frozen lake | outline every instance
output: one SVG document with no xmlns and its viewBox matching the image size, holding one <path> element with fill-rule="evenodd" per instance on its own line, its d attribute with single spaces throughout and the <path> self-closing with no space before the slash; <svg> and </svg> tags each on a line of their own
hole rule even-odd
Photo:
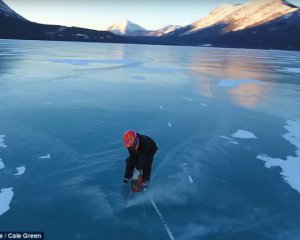
<svg viewBox="0 0 300 240">
<path fill-rule="evenodd" d="M 58 42 L 0 40 L 0 231 L 44 231 L 47 240 L 151 239 L 256 240 L 300 240 L 300 52 L 161 46 Z M 126 209 L 122 206 L 129 191 L 129 186 L 123 186 L 122 181 L 127 153 L 123 146 L 122 133 L 130 128 L 154 138 L 159 148 L 153 164 L 152 179 L 148 192 L 133 196 Z"/>
</svg>

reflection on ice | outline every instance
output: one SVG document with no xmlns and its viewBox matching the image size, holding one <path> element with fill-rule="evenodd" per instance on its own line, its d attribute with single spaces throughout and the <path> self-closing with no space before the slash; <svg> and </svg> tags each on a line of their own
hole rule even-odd
<svg viewBox="0 0 300 240">
<path fill-rule="evenodd" d="M 218 85 L 218 86 L 223 87 L 230 88 L 234 88 L 238 87 L 243 84 L 253 84 L 262 85 L 263 83 L 262 81 L 247 79 L 244 80 L 242 79 L 238 80 L 221 80 Z"/>
<path fill-rule="evenodd" d="M 300 73 L 300 68 L 294 68 L 291 67 L 287 68 L 283 68 L 279 70 L 281 70 L 294 73 Z"/>
</svg>

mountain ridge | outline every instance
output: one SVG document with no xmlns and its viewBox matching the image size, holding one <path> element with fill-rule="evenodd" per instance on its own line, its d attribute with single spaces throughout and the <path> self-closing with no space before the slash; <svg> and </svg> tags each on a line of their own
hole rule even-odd
<svg viewBox="0 0 300 240">
<path fill-rule="evenodd" d="M 12 10 L 0 0 L 0 38 L 9 39 L 44 40 L 69 41 L 101 42 L 114 43 L 125 43 L 144 44 L 163 45 L 204 46 L 221 47 L 244 48 L 278 49 L 287 50 L 300 50 L 300 12 L 299 7 L 291 4 L 284 0 L 252 0 L 248 3 L 235 5 L 229 4 L 221 5 L 216 8 L 206 16 L 188 25 L 165 32 L 162 29 L 154 31 L 150 31 L 141 27 L 145 32 L 139 35 L 126 36 L 124 35 L 117 35 L 108 31 L 103 31 L 74 27 L 68 27 L 57 25 L 42 24 L 31 22 L 21 16 Z M 252 9 L 249 6 L 257 6 Z"/>
</svg>

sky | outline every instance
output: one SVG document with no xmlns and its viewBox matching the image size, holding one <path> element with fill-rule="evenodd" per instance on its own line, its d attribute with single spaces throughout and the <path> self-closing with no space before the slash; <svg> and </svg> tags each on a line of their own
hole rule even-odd
<svg viewBox="0 0 300 240">
<path fill-rule="evenodd" d="M 155 30 L 171 24 L 174 25 L 187 25 L 205 16 L 216 7 L 223 3 L 244 3 L 248 0 L 3 0 L 6 4 L 19 14 L 29 20 L 40 23 L 53 24 L 69 26 L 74 26 L 88 28 L 99 30 L 104 30 L 113 24 L 123 20 L 129 20 L 149 30 Z M 290 0 L 289 2 L 300 6 L 300 0 Z"/>
</svg>

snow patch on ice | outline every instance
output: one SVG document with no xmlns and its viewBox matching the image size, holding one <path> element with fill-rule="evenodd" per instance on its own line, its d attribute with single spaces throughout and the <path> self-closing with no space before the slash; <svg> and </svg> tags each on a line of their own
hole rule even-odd
<svg viewBox="0 0 300 240">
<path fill-rule="evenodd" d="M 204 103 L 201 103 L 201 106 L 206 107 L 208 107 L 208 105 Z"/>
<path fill-rule="evenodd" d="M 172 125 L 169 121 L 168 126 L 171 127 L 172 127 Z"/>
<path fill-rule="evenodd" d="M 191 176 L 189 174 L 188 178 L 190 183 L 193 183 L 193 180 Z"/>
<path fill-rule="evenodd" d="M 189 101 L 193 101 L 192 98 L 184 96 L 182 98 L 185 100 Z"/>
<path fill-rule="evenodd" d="M 251 132 L 243 130 L 238 130 L 236 133 L 232 134 L 232 137 L 236 138 L 245 139 L 250 139 L 252 138 L 257 139 L 257 137 Z"/>
<path fill-rule="evenodd" d="M 221 80 L 217 85 L 217 86 L 229 88 L 234 88 L 238 87 L 243 84 L 253 84 L 262 85 L 263 83 L 262 81 L 249 79 L 241 79 L 239 80 Z"/>
<path fill-rule="evenodd" d="M 47 154 L 47 155 L 39 157 L 39 159 L 50 159 L 51 158 L 50 154 Z"/>
<path fill-rule="evenodd" d="M 300 120 L 288 120 L 285 128 L 288 132 L 282 136 L 283 138 L 290 142 L 293 145 L 297 147 L 295 152 L 296 156 L 287 156 L 285 160 L 278 158 L 273 158 L 268 156 L 264 154 L 258 155 L 257 158 L 264 161 L 267 168 L 276 167 L 280 167 L 282 170 L 281 174 L 283 178 L 289 185 L 300 193 L 300 176 L 299 172 L 300 166 Z"/>
<path fill-rule="evenodd" d="M 0 194 L 0 216 L 9 210 L 10 208 L 9 206 L 11 201 L 13 197 L 13 188 L 2 188 Z"/>
<path fill-rule="evenodd" d="M 4 143 L 4 137 L 5 139 L 6 135 L 0 135 L 0 148 L 6 148 L 7 147 Z"/>
<path fill-rule="evenodd" d="M 1 169 L 5 167 L 4 162 L 3 164 L 1 157 L 0 160 L 0 169 Z"/>
<path fill-rule="evenodd" d="M 16 174 L 13 175 L 19 176 L 24 174 L 25 170 L 25 166 L 20 166 L 22 167 L 18 167 L 16 168 L 17 172 Z"/>
</svg>

